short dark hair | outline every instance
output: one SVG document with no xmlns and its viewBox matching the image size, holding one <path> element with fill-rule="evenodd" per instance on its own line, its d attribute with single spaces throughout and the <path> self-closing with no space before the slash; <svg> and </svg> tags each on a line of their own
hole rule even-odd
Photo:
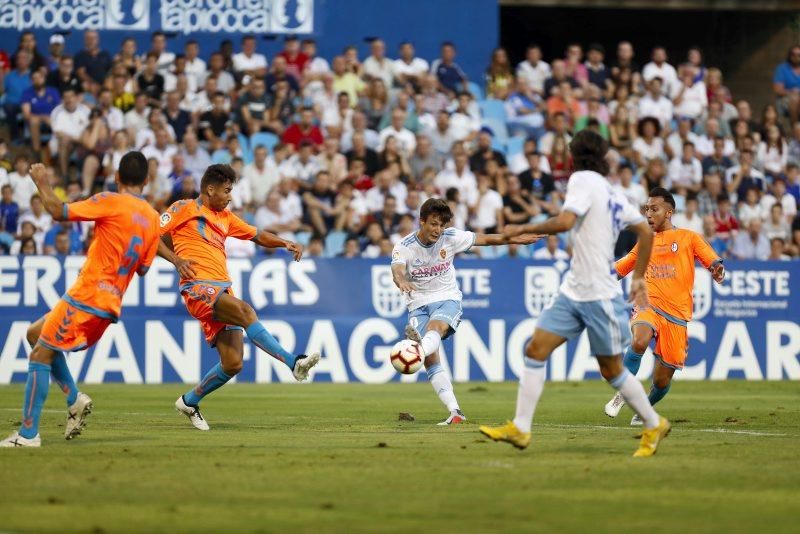
<svg viewBox="0 0 800 534">
<path fill-rule="evenodd" d="M 148 163 L 144 155 L 138 151 L 132 151 L 127 153 L 121 158 L 119 166 L 119 172 L 120 182 L 125 185 L 136 186 L 144 184 L 148 173 Z"/>
<path fill-rule="evenodd" d="M 238 178 L 235 172 L 231 166 L 227 164 L 213 164 L 206 169 L 201 179 L 201 192 L 204 192 L 207 186 L 212 185 L 222 185 L 228 183 L 234 184 L 237 182 Z"/>
<path fill-rule="evenodd" d="M 605 158 L 608 151 L 608 142 L 598 134 L 590 130 L 585 129 L 577 133 L 570 143 L 569 147 L 576 171 L 589 170 L 597 172 L 605 176 L 609 171 L 609 165 Z"/>
<path fill-rule="evenodd" d="M 650 198 L 663 198 L 664 202 L 670 205 L 674 211 L 676 204 L 673 195 L 669 191 L 661 187 L 657 187 L 650 190 L 649 195 Z"/>
<path fill-rule="evenodd" d="M 453 216 L 452 212 L 446 201 L 440 198 L 430 198 L 424 202 L 420 209 L 420 220 L 424 221 L 428 219 L 429 217 L 434 216 L 438 217 L 443 224 L 449 223 Z"/>
</svg>

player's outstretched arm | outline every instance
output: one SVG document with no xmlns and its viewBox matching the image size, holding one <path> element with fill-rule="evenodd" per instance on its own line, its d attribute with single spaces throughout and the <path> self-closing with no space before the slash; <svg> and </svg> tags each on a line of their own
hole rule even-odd
<svg viewBox="0 0 800 534">
<path fill-rule="evenodd" d="M 32 179 L 37 187 L 41 199 L 45 209 L 54 219 L 59 221 L 66 220 L 65 205 L 55 194 L 51 186 L 47 177 L 46 167 L 42 164 L 38 163 L 31 166 L 30 173 Z"/>
<path fill-rule="evenodd" d="M 406 270 L 406 264 L 402 263 L 395 263 L 391 265 L 393 281 L 398 288 L 404 293 L 409 293 L 415 289 L 413 285 L 406 277 L 405 268 Z"/>
<path fill-rule="evenodd" d="M 190 259 L 184 259 L 175 254 L 172 247 L 171 238 L 168 233 L 159 238 L 157 254 L 174 265 L 181 278 L 186 279 L 196 279 L 196 274 L 192 267 L 197 261 Z"/>
<path fill-rule="evenodd" d="M 534 243 L 547 236 L 540 234 L 529 234 L 527 233 L 511 237 L 507 236 L 504 234 L 476 234 L 475 242 L 473 246 L 487 246 L 513 244 L 522 245 L 526 245 Z"/>
<path fill-rule="evenodd" d="M 259 245 L 266 248 L 284 248 L 293 254 L 294 261 L 298 261 L 302 258 L 303 250 L 303 245 L 283 239 L 276 235 L 262 229 L 252 240 Z"/>
<path fill-rule="evenodd" d="M 527 234 L 538 235 L 543 234 L 548 235 L 561 233 L 572 229 L 577 219 L 577 215 L 571 211 L 562 211 L 557 216 L 552 217 L 541 223 L 520 225 L 506 225 L 503 230 L 503 235 L 509 238 Z"/>
<path fill-rule="evenodd" d="M 648 300 L 646 284 L 644 278 L 651 254 L 653 239 L 653 232 L 649 225 L 643 220 L 627 228 L 637 234 L 638 253 L 634 267 L 629 299 L 632 302 L 638 307 L 643 308 L 648 306 Z"/>
</svg>

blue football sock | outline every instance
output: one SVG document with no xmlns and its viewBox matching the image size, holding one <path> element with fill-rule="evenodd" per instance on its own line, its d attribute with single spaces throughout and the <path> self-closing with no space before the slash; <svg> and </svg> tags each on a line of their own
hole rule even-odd
<svg viewBox="0 0 800 534">
<path fill-rule="evenodd" d="M 20 435 L 28 439 L 34 438 L 38 433 L 39 422 L 42 409 L 48 395 L 49 383 L 49 377 L 52 366 L 36 362 L 30 362 L 24 398 L 23 413 L 23 417 L 22 424 L 19 431 Z"/>
<path fill-rule="evenodd" d="M 218 363 L 207 373 L 199 384 L 183 395 L 184 402 L 190 406 L 197 406 L 202 399 L 206 396 L 222 386 L 229 381 L 232 377 L 225 373 L 220 363 Z"/>
<path fill-rule="evenodd" d="M 285 350 L 278 342 L 264 327 L 260 322 L 255 322 L 246 328 L 245 332 L 250 340 L 263 351 L 267 353 L 271 356 L 285 363 L 291 370 L 295 366 L 296 356 Z"/>
<path fill-rule="evenodd" d="M 78 393 L 78 389 L 68 367 L 64 353 L 56 353 L 51 365 L 51 371 L 54 378 L 59 387 L 66 395 L 66 403 L 68 407 L 74 404 Z"/>
<path fill-rule="evenodd" d="M 653 384 L 648 397 L 651 405 L 655 405 L 658 402 L 664 398 L 670 389 L 671 385 L 671 381 L 664 388 L 660 388 Z"/>
<path fill-rule="evenodd" d="M 629 346 L 624 355 L 623 362 L 624 366 L 635 376 L 638 372 L 640 367 L 642 355 L 637 353 Z"/>
</svg>

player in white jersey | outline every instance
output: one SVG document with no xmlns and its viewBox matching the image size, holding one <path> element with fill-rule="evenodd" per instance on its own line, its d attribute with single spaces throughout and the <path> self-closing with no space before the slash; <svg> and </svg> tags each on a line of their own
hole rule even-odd
<svg viewBox="0 0 800 534">
<path fill-rule="evenodd" d="M 407 235 L 394 247 L 391 264 L 394 283 L 405 293 L 409 314 L 409 324 L 406 328 L 407 337 L 421 343 L 425 357 L 424 362 L 429 380 L 440 399 L 450 412 L 449 417 L 439 425 L 458 424 L 466 419 L 454 394 L 450 379 L 440 364 L 438 349 L 442 340 L 453 334 L 459 325 L 462 312 L 461 304 L 462 296 L 455 277 L 454 259 L 457 254 L 468 250 L 473 246 L 485 246 L 509 244 L 530 244 L 538 240 L 541 236 L 526 234 L 509 237 L 497 234 L 482 234 L 446 227 L 454 215 L 444 199 L 429 199 L 420 208 L 420 229 Z"/>
<path fill-rule="evenodd" d="M 648 305 L 644 276 L 653 244 L 653 233 L 642 215 L 618 192 L 613 189 L 605 177 L 609 169 L 605 159 L 608 143 L 594 132 L 583 130 L 569 144 L 576 171 L 569 179 L 563 210 L 559 215 L 539 224 L 506 227 L 504 234 L 510 236 L 522 233 L 553 234 L 573 229 L 573 261 L 554 302 L 542 313 L 532 338 L 526 348 L 525 364 L 519 386 L 515 419 L 499 427 L 480 426 L 480 432 L 496 441 L 505 441 L 522 450 L 529 445 L 533 415 L 544 386 L 546 360 L 557 347 L 587 330 L 591 350 L 597 359 L 602 376 L 620 393 L 635 412 L 643 419 L 645 426 L 635 457 L 652 456 L 670 429 L 669 422 L 654 411 L 641 383 L 623 366 L 622 353 L 630 338 L 621 290 L 616 274 L 613 251 L 619 232 L 627 227 L 638 235 L 639 256 L 636 260 L 630 294 L 632 300 L 640 309 Z"/>
</svg>

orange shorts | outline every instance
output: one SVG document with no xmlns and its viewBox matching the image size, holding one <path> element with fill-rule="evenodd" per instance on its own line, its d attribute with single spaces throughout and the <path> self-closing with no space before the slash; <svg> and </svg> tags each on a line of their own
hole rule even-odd
<svg viewBox="0 0 800 534">
<path fill-rule="evenodd" d="M 114 321 L 109 318 L 105 318 L 76 307 L 62 299 L 56 305 L 46 316 L 38 342 L 48 348 L 61 352 L 70 352 L 83 350 L 95 344 L 100 338 L 108 326 Z"/>
<path fill-rule="evenodd" d="M 214 307 L 221 294 L 225 292 L 233 296 L 232 288 L 217 286 L 200 282 L 181 286 L 181 292 L 187 309 L 192 316 L 200 321 L 207 342 L 214 348 L 216 342 L 216 338 L 220 331 L 225 330 L 242 329 L 239 327 L 220 322 L 215 319 Z"/>
<path fill-rule="evenodd" d="M 638 324 L 645 324 L 653 330 L 656 341 L 654 355 L 664 366 L 676 369 L 683 369 L 686 360 L 688 349 L 688 338 L 687 327 L 671 320 L 650 307 L 646 309 L 634 311 L 631 321 L 631 329 Z"/>
</svg>

